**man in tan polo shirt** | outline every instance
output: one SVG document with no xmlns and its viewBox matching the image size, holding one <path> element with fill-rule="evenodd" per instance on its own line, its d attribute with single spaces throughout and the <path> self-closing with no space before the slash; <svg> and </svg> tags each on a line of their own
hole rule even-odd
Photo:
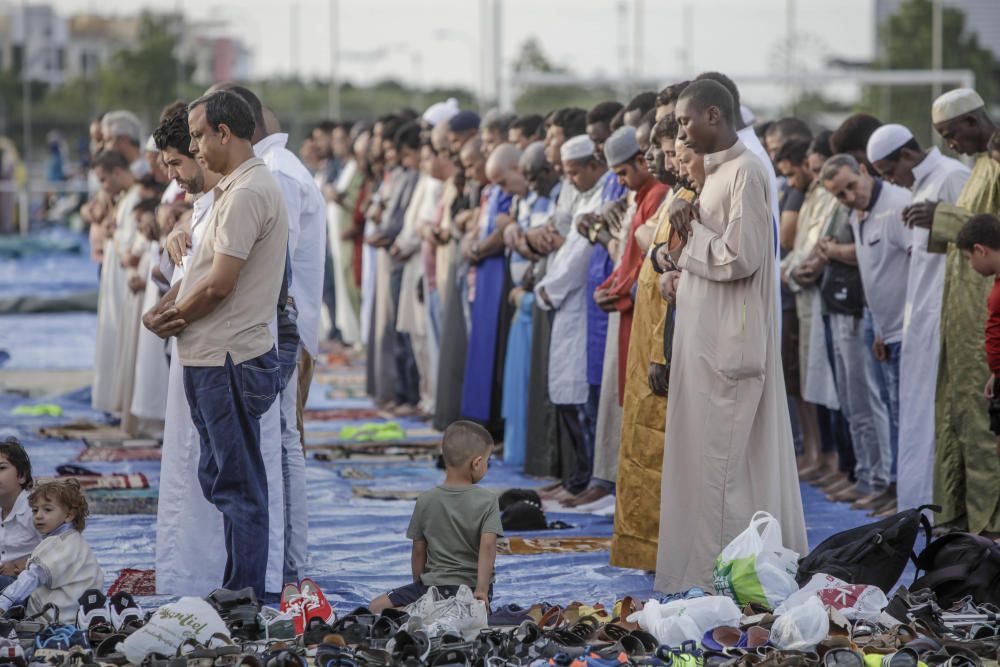
<svg viewBox="0 0 1000 667">
<path fill-rule="evenodd" d="M 200 434 L 202 451 L 198 477 L 204 494 L 223 513 L 227 559 L 223 587 L 231 590 L 252 587 L 259 598 L 264 595 L 268 552 L 268 504 L 267 481 L 260 440 L 260 417 L 268 410 L 281 389 L 278 358 L 270 328 L 284 273 L 288 232 L 287 213 L 278 184 L 261 159 L 254 157 L 251 141 L 254 129 L 253 114 L 245 101 L 230 91 L 219 91 L 193 101 L 187 110 L 192 154 L 209 169 L 224 176 L 214 190 L 215 202 L 184 279 L 145 318 L 146 326 L 162 337 L 177 335 L 178 356 L 184 368 L 184 384 L 192 418 Z"/>
</svg>

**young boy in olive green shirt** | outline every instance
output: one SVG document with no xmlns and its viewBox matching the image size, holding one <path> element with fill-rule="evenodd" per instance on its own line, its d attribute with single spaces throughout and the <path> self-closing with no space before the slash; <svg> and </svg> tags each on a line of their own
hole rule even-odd
<svg viewBox="0 0 1000 667">
<path fill-rule="evenodd" d="M 476 486 L 487 472 L 488 460 L 494 446 L 492 439 L 483 427 L 469 421 L 457 421 L 447 428 L 442 439 L 442 453 L 446 467 L 445 482 L 419 496 L 407 532 L 407 537 L 412 540 L 412 560 L 413 583 L 383 594 L 370 603 L 369 607 L 375 614 L 389 607 L 401 607 L 416 602 L 433 585 L 444 597 L 453 596 L 462 584 L 474 591 L 474 597 L 488 604 L 491 598 L 498 535 L 502 535 L 498 497 L 493 491 Z"/>
</svg>

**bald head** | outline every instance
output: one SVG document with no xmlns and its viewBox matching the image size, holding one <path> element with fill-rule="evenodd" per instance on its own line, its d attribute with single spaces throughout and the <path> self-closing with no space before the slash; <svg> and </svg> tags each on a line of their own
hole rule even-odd
<svg viewBox="0 0 1000 667">
<path fill-rule="evenodd" d="M 473 137 L 464 143 L 464 144 L 461 148 L 459 155 L 464 164 L 466 160 L 483 159 L 482 146 L 481 139 L 478 137 Z"/>
<path fill-rule="evenodd" d="M 264 106 L 262 112 L 264 123 L 265 131 L 267 135 L 275 134 L 281 131 L 281 127 L 280 122 L 273 110 L 271 108 Z"/>
<path fill-rule="evenodd" d="M 506 142 L 495 147 L 491 153 L 486 165 L 487 176 L 494 182 L 507 171 L 517 168 L 522 153 L 512 144 Z"/>
</svg>

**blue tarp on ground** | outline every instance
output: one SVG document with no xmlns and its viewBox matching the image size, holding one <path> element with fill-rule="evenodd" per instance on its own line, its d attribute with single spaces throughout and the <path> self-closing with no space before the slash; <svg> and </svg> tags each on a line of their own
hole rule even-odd
<svg viewBox="0 0 1000 667">
<path fill-rule="evenodd" d="M 404 536 L 414 502 L 376 500 L 354 497 L 352 486 L 372 486 L 380 489 L 419 490 L 432 486 L 444 474 L 433 469 L 433 462 L 317 461 L 310 456 L 307 473 L 310 520 L 310 573 L 328 593 L 334 606 L 342 612 L 410 580 L 409 544 Z M 609 603 L 627 593 L 642 598 L 653 596 L 651 574 L 609 567 L 607 552 L 498 557 L 495 603 L 531 604 L 542 599 L 561 604 L 576 600 Z M 0 316 L 0 348 L 8 351 L 12 357 L 6 368 L 31 369 L 88 368 L 92 363 L 96 322 L 92 314 Z M 85 418 L 97 422 L 105 417 L 89 409 L 89 390 L 55 399 L 66 411 L 62 418 L 12 417 L 11 408 L 35 401 L 0 394 L 0 438 L 13 434 L 20 438 L 30 453 L 36 476 L 54 475 L 56 465 L 71 462 L 85 445 L 80 441 L 41 440 L 36 428 Z M 154 567 L 155 516 L 92 516 L 85 533 L 111 582 L 123 567 L 148 568 Z M 96 272 L 85 255 L 64 255 L 13 259 L 28 276 L 29 293 L 45 294 L 66 284 L 68 276 L 59 272 L 69 265 L 68 282 L 83 283 L 88 269 L 96 281 Z M 845 505 L 828 503 L 812 487 L 802 486 L 811 546 L 833 533 L 866 522 L 865 514 L 848 510 Z M 561 519 L 575 526 L 571 530 L 522 535 L 611 536 L 612 519 L 578 514 L 549 514 L 549 520 Z M 499 488 L 538 486 L 540 482 L 498 462 L 492 462 L 484 485 Z M 100 472 L 144 472 L 155 487 L 159 480 L 158 462 L 86 463 Z M 315 383 L 310 396 L 311 409 L 371 407 L 367 400 L 326 398 L 326 385 Z M 307 424 L 308 431 L 337 429 L 352 422 L 327 421 Z M 346 468 L 368 472 L 372 479 L 354 479 L 340 474 Z M 0 271 L 0 284 L 7 285 L 6 276 L 18 275 L 5 265 Z"/>
</svg>

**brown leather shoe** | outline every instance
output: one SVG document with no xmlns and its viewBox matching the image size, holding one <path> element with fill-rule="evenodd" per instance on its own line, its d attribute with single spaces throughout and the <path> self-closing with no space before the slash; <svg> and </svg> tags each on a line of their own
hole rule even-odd
<svg viewBox="0 0 1000 667">
<path fill-rule="evenodd" d="M 864 494 L 854 485 L 836 493 L 832 493 L 827 496 L 827 500 L 834 502 L 852 502 L 861 498 Z"/>
</svg>

